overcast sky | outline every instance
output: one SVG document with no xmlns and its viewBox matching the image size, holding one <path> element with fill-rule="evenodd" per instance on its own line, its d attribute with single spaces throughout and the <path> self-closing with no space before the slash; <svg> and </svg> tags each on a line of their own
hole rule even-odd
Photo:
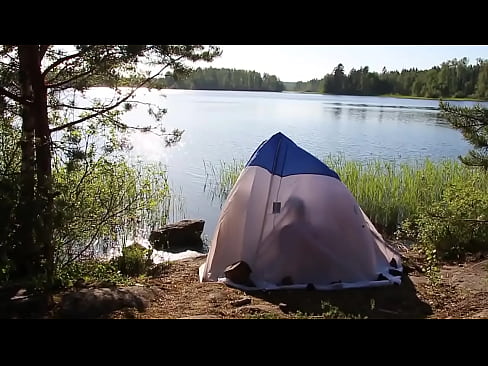
<svg viewBox="0 0 488 366">
<path fill-rule="evenodd" d="M 445 61 L 467 57 L 470 64 L 475 64 L 477 58 L 488 59 L 488 46 L 484 45 L 440 46 L 431 45 L 413 46 L 361 45 L 357 46 L 349 45 L 345 46 L 335 45 L 331 46 L 319 45 L 221 45 L 224 54 L 209 64 L 198 65 L 203 67 L 230 68 L 252 70 L 262 73 L 266 72 L 277 76 L 283 81 L 305 81 L 315 78 L 322 78 L 326 73 L 331 73 L 338 64 L 342 63 L 347 74 L 353 68 L 357 69 L 363 66 L 369 66 L 370 70 L 380 72 L 385 66 L 389 71 L 413 68 L 426 69 L 439 65 Z"/>
</svg>

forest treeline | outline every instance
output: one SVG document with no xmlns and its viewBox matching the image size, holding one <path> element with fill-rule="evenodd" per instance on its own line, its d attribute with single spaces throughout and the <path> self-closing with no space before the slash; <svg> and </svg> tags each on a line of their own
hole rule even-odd
<svg viewBox="0 0 488 366">
<path fill-rule="evenodd" d="M 267 91 L 280 92 L 286 89 L 284 85 L 277 76 L 264 73 L 262 76 L 260 72 L 244 70 L 208 67 L 210 68 L 197 68 L 188 75 L 180 75 L 167 72 L 164 77 L 154 79 L 149 82 L 148 87 L 159 89 L 183 89 L 206 90 L 227 90 L 250 91 Z M 129 86 L 137 85 L 138 79 L 127 79 L 123 82 Z"/>
<path fill-rule="evenodd" d="M 463 98 L 488 99 L 488 60 L 478 59 L 476 64 L 470 64 L 467 58 L 449 60 L 428 70 L 420 70 L 413 68 L 400 71 L 389 71 L 385 68 L 380 72 L 370 72 L 368 65 L 358 69 L 352 68 L 347 74 L 343 64 L 338 64 L 330 74 L 326 74 L 322 79 L 316 78 L 308 81 L 288 82 L 282 82 L 276 75 L 264 74 L 255 71 L 221 68 L 198 68 L 187 75 L 178 75 L 167 72 L 164 77 L 152 79 L 148 86 L 152 88 L 162 89 L 166 88 L 183 89 L 258 91 L 271 91 L 275 92 L 290 91 L 350 95 L 396 95 L 432 98 Z M 121 82 L 126 85 L 137 85 L 138 79 L 126 79 Z M 96 85 L 104 85 L 113 86 L 108 81 L 101 81 Z"/>
<path fill-rule="evenodd" d="M 352 68 L 347 75 L 344 66 L 340 64 L 336 66 L 330 74 L 326 74 L 322 79 L 314 79 L 304 82 L 300 81 L 296 83 L 291 90 L 303 92 L 315 92 L 331 94 L 360 95 L 381 95 L 390 94 L 431 98 L 465 98 L 488 99 L 488 60 L 478 59 L 476 65 L 469 64 L 467 58 L 449 60 L 428 70 L 418 70 L 417 68 L 405 69 L 401 71 L 388 71 L 384 67 L 381 73 L 369 71 L 369 67 L 365 66 L 358 69 Z"/>
</svg>

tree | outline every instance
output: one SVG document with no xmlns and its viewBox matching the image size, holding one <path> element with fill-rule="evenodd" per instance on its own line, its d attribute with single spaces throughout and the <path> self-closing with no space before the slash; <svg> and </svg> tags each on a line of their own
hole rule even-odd
<svg viewBox="0 0 488 366">
<path fill-rule="evenodd" d="M 199 45 L 78 45 L 69 50 L 51 45 L 10 45 L 0 47 L 0 109 L 17 115 L 22 120 L 22 136 L 20 140 L 22 155 L 20 178 L 20 198 L 16 214 L 17 226 L 14 242 L 16 268 L 20 275 L 32 276 L 45 270 L 48 279 L 52 279 L 54 268 L 54 246 L 52 242 L 52 220 L 53 204 L 56 193 L 52 187 L 52 136 L 54 132 L 67 130 L 90 120 L 97 119 L 110 123 L 116 128 L 127 129 L 127 125 L 121 123 L 120 114 L 113 113 L 120 107 L 126 106 L 126 111 L 136 102 L 132 99 L 138 89 L 145 86 L 168 69 L 173 69 L 173 75 L 188 74 L 191 70 L 187 62 L 210 61 L 221 54 L 220 49 L 212 46 L 206 47 Z M 82 92 L 101 82 L 117 90 L 117 97 L 109 102 L 80 107 L 72 103 L 64 103 L 60 93 L 69 89 Z M 120 87 L 120 81 L 128 76 L 139 81 L 137 86 L 124 91 Z M 79 117 L 69 120 L 60 118 L 59 110 L 71 109 L 82 113 Z M 153 116 L 160 120 L 165 111 L 149 109 Z M 175 131 L 167 137 L 174 140 L 180 135 L 181 131 Z"/>
<path fill-rule="evenodd" d="M 447 119 L 451 126 L 461 131 L 466 140 L 474 146 L 474 149 L 469 151 L 467 156 L 459 157 L 464 164 L 472 166 L 478 166 L 488 170 L 488 109 L 483 108 L 479 105 L 472 107 L 459 107 L 450 105 L 441 101 L 440 106 L 442 116 Z"/>
<path fill-rule="evenodd" d="M 484 60 L 478 60 L 478 66 L 479 70 L 478 79 L 476 85 L 476 94 L 478 98 L 484 99 L 488 98 L 488 61 Z"/>
</svg>

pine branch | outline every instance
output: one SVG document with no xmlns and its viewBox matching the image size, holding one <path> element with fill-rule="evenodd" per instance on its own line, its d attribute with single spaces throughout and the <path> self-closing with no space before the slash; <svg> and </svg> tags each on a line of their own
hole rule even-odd
<svg viewBox="0 0 488 366">
<path fill-rule="evenodd" d="M 79 119 L 50 129 L 50 133 L 62 130 L 66 128 L 74 126 L 92 118 L 94 118 L 104 114 L 116 108 L 126 101 L 134 95 L 136 91 L 161 74 L 169 65 L 168 63 L 156 73 L 150 77 L 145 79 L 123 98 L 114 104 L 97 112 Z M 179 61 L 184 56 L 181 56 L 176 60 Z"/>
</svg>

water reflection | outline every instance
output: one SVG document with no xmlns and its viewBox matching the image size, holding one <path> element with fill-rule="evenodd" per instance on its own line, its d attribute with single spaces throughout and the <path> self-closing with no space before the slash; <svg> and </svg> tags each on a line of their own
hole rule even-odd
<svg viewBox="0 0 488 366">
<path fill-rule="evenodd" d="M 338 107 L 335 107 L 333 108 L 334 116 L 337 120 L 340 120 L 340 117 L 342 113 L 343 109 Z"/>
</svg>

